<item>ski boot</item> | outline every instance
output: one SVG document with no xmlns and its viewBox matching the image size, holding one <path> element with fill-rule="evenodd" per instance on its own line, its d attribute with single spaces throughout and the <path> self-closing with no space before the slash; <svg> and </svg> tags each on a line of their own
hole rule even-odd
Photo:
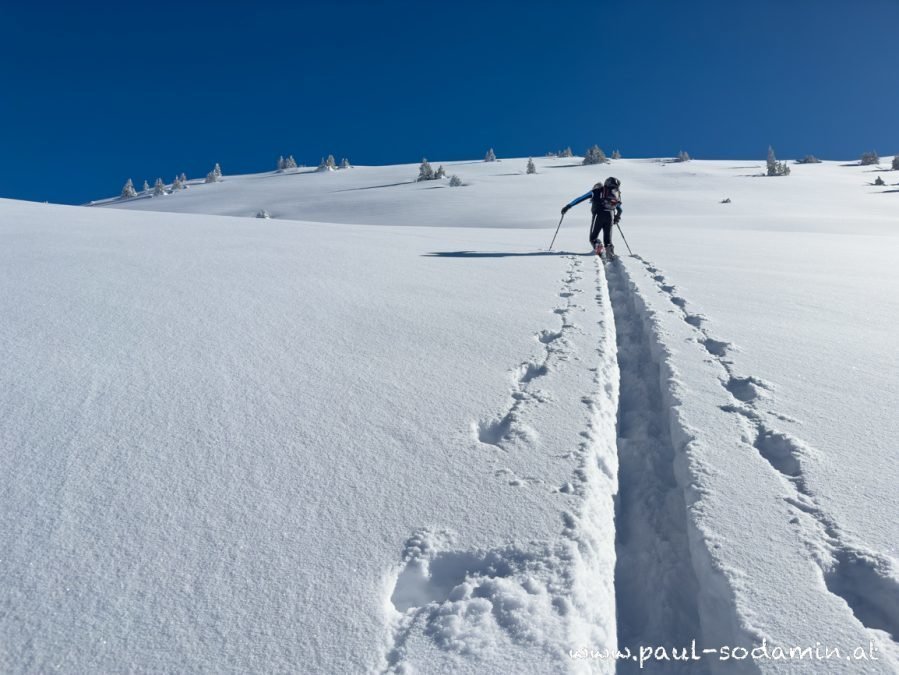
<svg viewBox="0 0 899 675">
<path fill-rule="evenodd" d="M 594 245 L 594 251 L 597 256 L 603 257 L 604 249 L 603 245 L 601 242 L 597 241 Z"/>
<path fill-rule="evenodd" d="M 616 258 L 618 258 L 617 257 L 614 251 L 614 246 L 613 244 L 609 244 L 606 248 L 606 255 L 607 259 L 612 260 Z"/>
</svg>

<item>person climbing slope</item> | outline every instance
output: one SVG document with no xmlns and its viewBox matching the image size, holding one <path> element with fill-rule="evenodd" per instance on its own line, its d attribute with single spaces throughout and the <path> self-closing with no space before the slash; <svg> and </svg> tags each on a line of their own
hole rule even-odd
<svg viewBox="0 0 899 675">
<path fill-rule="evenodd" d="M 589 241 L 596 254 L 602 256 L 605 248 L 608 257 L 614 257 L 614 246 L 611 240 L 611 232 L 613 224 L 617 224 L 620 220 L 622 212 L 620 186 L 620 181 L 614 177 L 608 177 L 603 184 L 597 183 L 592 190 L 573 200 L 562 208 L 563 215 L 572 207 L 588 199 L 592 201 L 592 217 L 589 235 Z M 602 242 L 599 241 L 600 229 L 602 233 Z"/>
</svg>

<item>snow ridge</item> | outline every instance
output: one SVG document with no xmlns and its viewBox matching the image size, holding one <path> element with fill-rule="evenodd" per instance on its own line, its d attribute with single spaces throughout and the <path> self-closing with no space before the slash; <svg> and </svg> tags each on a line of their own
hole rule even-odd
<svg viewBox="0 0 899 675">
<path fill-rule="evenodd" d="M 809 444 L 773 426 L 769 419 L 792 422 L 791 418 L 771 409 L 773 386 L 755 376 L 738 374 L 728 356 L 734 345 L 712 335 L 702 315 L 691 311 L 689 304 L 659 269 L 639 256 L 634 256 L 680 313 L 682 318 L 695 332 L 696 340 L 721 369 L 720 384 L 734 398 L 731 404 L 721 406 L 721 410 L 738 416 L 744 431 L 744 442 L 753 447 L 780 477 L 789 494 L 782 499 L 792 507 L 791 524 L 804 524 L 805 544 L 812 558 L 820 568 L 825 589 L 843 599 L 861 625 L 875 632 L 881 642 L 893 642 L 891 651 L 895 651 L 899 637 L 899 573 L 895 562 L 886 556 L 854 544 L 834 520 L 817 502 L 807 482 L 803 467 L 819 453 Z M 708 617 L 703 616 L 703 625 L 709 625 Z M 676 414 L 671 421 L 676 424 Z"/>
</svg>

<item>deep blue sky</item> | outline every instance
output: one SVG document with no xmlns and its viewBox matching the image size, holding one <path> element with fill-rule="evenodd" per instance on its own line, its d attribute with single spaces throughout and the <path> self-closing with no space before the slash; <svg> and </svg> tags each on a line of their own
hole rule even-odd
<svg viewBox="0 0 899 675">
<path fill-rule="evenodd" d="M 699 158 L 763 158 L 770 142 L 782 158 L 811 153 L 826 158 L 852 158 L 871 148 L 885 155 L 899 152 L 899 1 L 757 0 L 751 2 L 654 0 L 571 2 L 256 2 L 62 3 L 0 4 L 0 197 L 75 203 L 118 193 L 126 178 L 170 181 L 177 171 L 202 177 L 217 160 L 227 174 L 269 170 L 280 153 L 309 164 L 330 153 L 364 165 L 480 157 L 492 145 L 499 156 L 539 155 L 570 144 L 578 153 L 594 142 L 632 157 L 672 155 L 682 148 Z"/>
</svg>

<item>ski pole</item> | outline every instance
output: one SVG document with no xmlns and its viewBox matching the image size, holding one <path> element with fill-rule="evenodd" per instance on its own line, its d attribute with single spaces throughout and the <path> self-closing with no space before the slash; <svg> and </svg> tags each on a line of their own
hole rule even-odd
<svg viewBox="0 0 899 675">
<path fill-rule="evenodd" d="M 619 223 L 615 222 L 618 228 L 622 238 L 627 248 L 630 255 L 633 256 L 633 254 L 629 246 L 621 228 Z"/>
<path fill-rule="evenodd" d="M 549 250 L 551 250 L 560 227 L 564 218 L 565 213 L 563 213 L 561 217 L 555 233 L 553 237 L 552 241 L 550 245 Z"/>
</svg>

